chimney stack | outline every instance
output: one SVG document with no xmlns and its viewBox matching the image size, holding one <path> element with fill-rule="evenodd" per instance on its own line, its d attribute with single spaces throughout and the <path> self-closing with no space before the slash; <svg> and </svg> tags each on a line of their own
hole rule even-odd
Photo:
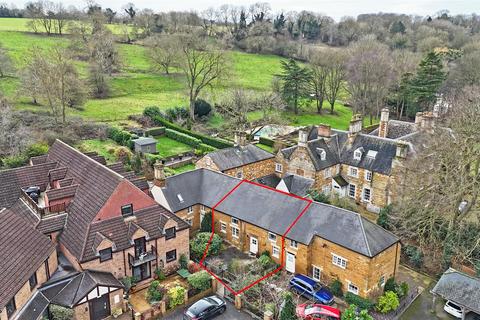
<svg viewBox="0 0 480 320">
<path fill-rule="evenodd" d="M 331 126 L 329 125 L 324 124 L 320 124 L 317 129 L 317 133 L 319 137 L 330 138 L 331 136 Z"/>
<path fill-rule="evenodd" d="M 154 184 L 159 187 L 165 187 L 166 185 L 166 177 L 164 168 L 164 164 L 160 161 L 156 161 L 158 162 L 154 163 Z"/>
<path fill-rule="evenodd" d="M 383 108 L 381 111 L 381 117 L 379 127 L 378 136 L 384 138 L 386 138 L 388 134 L 388 129 L 389 113 L 389 109 L 387 108 Z"/>
<path fill-rule="evenodd" d="M 244 147 L 245 147 L 247 143 L 246 134 L 245 132 L 241 131 L 237 131 L 236 133 L 235 131 L 234 142 L 235 146 Z"/>
<path fill-rule="evenodd" d="M 305 147 L 307 146 L 308 135 L 306 131 L 302 130 L 299 130 L 298 145 L 298 146 Z"/>
<path fill-rule="evenodd" d="M 355 114 L 352 118 L 349 125 L 349 130 L 348 134 L 349 142 L 352 143 L 355 138 L 357 134 L 361 132 L 363 124 L 362 117 L 360 114 Z"/>
<path fill-rule="evenodd" d="M 435 117 L 433 113 L 429 112 L 425 112 L 422 117 L 421 128 L 426 131 L 430 131 L 434 128 L 435 124 Z"/>
<path fill-rule="evenodd" d="M 417 112 L 415 118 L 415 126 L 416 124 L 419 129 L 421 126 L 423 116 L 423 112 Z"/>
<path fill-rule="evenodd" d="M 408 154 L 408 150 L 409 146 L 407 142 L 400 140 L 399 140 L 396 145 L 396 157 L 399 159 L 406 159 Z"/>
</svg>

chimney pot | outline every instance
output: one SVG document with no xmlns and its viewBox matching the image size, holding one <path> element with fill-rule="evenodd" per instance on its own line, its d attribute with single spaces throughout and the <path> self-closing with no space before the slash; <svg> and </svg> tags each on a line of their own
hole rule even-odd
<svg viewBox="0 0 480 320">
<path fill-rule="evenodd" d="M 235 133 L 234 142 L 235 146 L 239 146 L 242 147 L 246 146 L 247 142 L 246 135 L 246 133 L 242 131 L 239 131 Z"/>
<path fill-rule="evenodd" d="M 306 147 L 307 145 L 308 135 L 307 137 L 307 132 L 303 130 L 299 130 L 298 145 L 301 146 Z"/>
<path fill-rule="evenodd" d="M 381 137 L 386 138 L 388 134 L 388 129 L 389 113 L 389 109 L 387 108 L 383 108 L 381 111 L 381 117 L 379 127 L 378 136 Z"/>
<path fill-rule="evenodd" d="M 159 187 L 165 187 L 166 185 L 166 177 L 164 168 L 164 164 L 162 162 L 156 161 L 158 162 L 154 163 L 154 184 Z"/>
<path fill-rule="evenodd" d="M 359 114 L 357 114 L 353 116 L 349 126 L 349 133 L 350 135 L 354 135 L 358 133 L 362 130 L 363 123 L 362 122 L 362 116 Z"/>
<path fill-rule="evenodd" d="M 331 137 L 331 126 L 326 124 L 320 124 L 317 129 L 317 132 L 318 136 L 324 137 L 328 138 Z"/>
</svg>

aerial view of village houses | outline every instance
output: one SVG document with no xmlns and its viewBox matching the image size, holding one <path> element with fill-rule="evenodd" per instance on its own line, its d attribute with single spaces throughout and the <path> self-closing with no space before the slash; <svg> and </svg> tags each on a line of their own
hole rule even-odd
<svg viewBox="0 0 480 320">
<path fill-rule="evenodd" d="M 175 1 L 117 0 L 0 0 L 0 320 L 437 320 L 480 320 L 480 1 L 469 0 L 268 0 L 181 0 Z"/>
</svg>

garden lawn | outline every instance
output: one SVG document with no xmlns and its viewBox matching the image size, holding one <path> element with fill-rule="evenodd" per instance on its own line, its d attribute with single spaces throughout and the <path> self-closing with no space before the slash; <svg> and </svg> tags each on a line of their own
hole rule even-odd
<svg viewBox="0 0 480 320">
<path fill-rule="evenodd" d="M 274 148 L 263 144 L 258 143 L 257 145 L 256 143 L 256 146 L 268 152 L 273 153 L 274 153 Z"/>
<path fill-rule="evenodd" d="M 114 152 L 109 152 L 109 150 L 114 150 L 120 146 L 114 141 L 110 139 L 103 140 L 97 139 L 91 139 L 89 140 L 84 140 L 78 144 L 78 148 L 83 152 L 95 152 L 100 155 L 104 157 L 108 163 L 113 163 L 117 161 L 115 157 Z"/>
<path fill-rule="evenodd" d="M 174 174 L 179 174 L 185 172 L 195 170 L 195 165 L 193 164 L 188 164 L 181 167 L 176 168 L 172 168 L 172 170 L 176 173 Z"/>
<path fill-rule="evenodd" d="M 185 153 L 192 150 L 192 147 L 183 143 L 169 138 L 165 136 L 159 136 L 161 137 L 156 137 L 157 141 L 157 150 L 158 154 L 162 157 L 168 157 L 176 155 L 181 153 Z"/>
</svg>

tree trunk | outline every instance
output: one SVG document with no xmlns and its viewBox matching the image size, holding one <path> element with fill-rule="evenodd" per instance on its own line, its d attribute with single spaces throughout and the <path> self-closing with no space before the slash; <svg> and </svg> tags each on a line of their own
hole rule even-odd
<svg viewBox="0 0 480 320">
<path fill-rule="evenodd" d="M 190 114 L 190 119 L 193 121 L 195 121 L 195 104 L 196 98 L 192 95 L 190 95 L 190 106 L 189 110 Z"/>
</svg>

